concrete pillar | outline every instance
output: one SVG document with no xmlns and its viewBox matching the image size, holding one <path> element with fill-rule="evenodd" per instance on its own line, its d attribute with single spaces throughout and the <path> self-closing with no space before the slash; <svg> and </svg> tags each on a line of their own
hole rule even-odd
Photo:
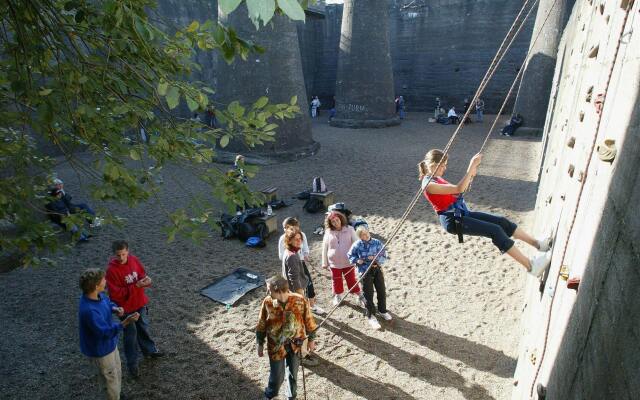
<svg viewBox="0 0 640 400">
<path fill-rule="evenodd" d="M 554 73 L 559 42 L 573 4 L 575 0 L 539 0 L 535 23 L 531 40 L 529 56 L 526 67 L 514 106 L 514 111 L 522 115 L 524 119 L 523 126 L 517 130 L 518 134 L 530 134 L 538 136 L 542 134 Z"/>
<path fill-rule="evenodd" d="M 223 151 L 244 153 L 251 160 L 264 162 L 289 160 L 313 154 L 319 149 L 319 144 L 313 141 L 309 113 L 309 103 L 306 96 L 296 24 L 285 16 L 275 16 L 268 25 L 257 30 L 248 17 L 246 7 L 242 5 L 228 16 L 219 11 L 219 22 L 235 29 L 239 37 L 250 40 L 265 48 L 264 54 L 250 54 L 246 62 L 238 57 L 230 66 L 219 56 L 218 65 L 217 100 L 226 105 L 235 99 L 243 105 L 249 106 L 262 95 L 268 97 L 271 103 L 288 103 L 295 94 L 301 111 L 295 118 L 282 121 L 275 121 L 279 126 L 274 142 L 268 142 L 264 145 L 250 148 L 240 141 L 232 141 Z"/>
<path fill-rule="evenodd" d="M 336 117 L 330 122 L 333 126 L 350 128 L 379 127 L 398 125 L 400 121 L 395 114 L 393 77 L 389 42 L 389 13 L 387 0 L 345 0 L 344 2 L 336 87 Z"/>
</svg>

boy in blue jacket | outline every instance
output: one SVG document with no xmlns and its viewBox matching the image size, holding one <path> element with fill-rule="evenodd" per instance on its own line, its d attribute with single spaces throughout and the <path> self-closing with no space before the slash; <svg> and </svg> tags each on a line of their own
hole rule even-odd
<svg viewBox="0 0 640 400">
<path fill-rule="evenodd" d="M 97 368 L 99 373 L 99 383 L 106 388 L 107 400 L 120 400 L 122 372 L 119 353 L 117 348 L 118 336 L 125 326 L 139 318 L 139 313 L 132 314 L 121 322 L 113 321 L 112 312 L 122 317 L 124 310 L 111 301 L 104 293 L 106 283 L 104 271 L 96 269 L 88 269 L 81 274 L 79 282 L 83 294 L 80 299 L 79 308 L 79 331 L 81 352 L 88 357 Z"/>
<path fill-rule="evenodd" d="M 382 328 L 375 316 L 376 310 L 373 301 L 373 294 L 374 286 L 377 294 L 378 311 L 385 320 L 389 321 L 393 318 L 388 312 L 386 308 L 386 292 L 382 265 L 386 262 L 387 258 L 386 250 L 382 252 L 373 263 L 374 256 L 384 247 L 378 239 L 372 238 L 366 225 L 360 225 L 356 230 L 359 240 L 353 243 L 348 253 L 348 258 L 352 265 L 357 266 L 359 274 L 362 275 L 369 269 L 361 282 L 366 302 L 366 316 L 371 327 L 377 330 Z"/>
</svg>

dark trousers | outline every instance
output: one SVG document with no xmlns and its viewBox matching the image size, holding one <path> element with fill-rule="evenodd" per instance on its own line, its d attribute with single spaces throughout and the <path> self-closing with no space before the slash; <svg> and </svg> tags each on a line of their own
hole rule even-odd
<svg viewBox="0 0 640 400">
<path fill-rule="evenodd" d="M 312 278 L 307 265 L 303 260 L 304 274 L 306 275 L 307 279 L 306 296 L 308 299 L 312 299 L 316 297 L 314 286 L 312 280 Z"/>
<path fill-rule="evenodd" d="M 361 282 L 362 284 L 364 295 L 367 304 L 366 311 L 366 316 L 367 318 L 375 314 L 376 310 L 373 300 L 373 296 L 374 286 L 377 296 L 377 308 L 380 313 L 387 313 L 386 304 L 386 291 L 383 272 L 381 268 L 377 266 L 371 266 Z"/>
<path fill-rule="evenodd" d="M 286 376 L 287 380 L 285 395 L 290 399 L 295 399 L 297 395 L 297 375 L 300 362 L 300 356 L 293 352 L 290 345 L 284 345 L 287 352 L 284 360 L 270 360 L 270 371 L 268 385 L 265 391 L 265 395 L 269 400 L 277 396 L 280 388 Z"/>
<path fill-rule="evenodd" d="M 124 329 L 123 339 L 126 362 L 129 369 L 137 367 L 139 356 L 138 346 L 145 356 L 158 351 L 154 341 L 151 338 L 149 332 L 149 327 L 148 310 L 146 306 L 136 311 L 141 315 L 137 321 L 129 323 Z M 129 315 L 124 315 L 122 319 L 126 318 Z"/>
<path fill-rule="evenodd" d="M 463 217 L 463 235 L 481 236 L 490 238 L 495 246 L 503 253 L 507 251 L 514 245 L 514 241 L 510 238 L 518 226 L 504 217 L 487 213 L 477 212 L 471 212 Z M 446 212 L 440 215 L 440 222 L 444 229 L 449 233 L 456 234 L 454 217 L 453 212 Z"/>
</svg>

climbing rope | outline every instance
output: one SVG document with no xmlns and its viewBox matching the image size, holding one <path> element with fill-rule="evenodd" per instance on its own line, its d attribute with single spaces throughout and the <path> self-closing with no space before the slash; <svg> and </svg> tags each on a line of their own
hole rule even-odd
<svg viewBox="0 0 640 400">
<path fill-rule="evenodd" d="M 490 64 L 474 95 L 470 104 L 475 104 L 478 99 L 495 73 L 515 39 L 522 29 L 539 0 L 534 0 L 525 16 L 516 28 L 518 21 L 529 4 L 531 0 L 526 0 L 511 26 Z M 422 194 L 423 190 L 421 186 L 413 197 L 409 205 L 402 215 L 386 241 L 370 262 L 370 264 L 375 262 L 397 235 L 400 229 L 419 200 Z M 461 122 L 456 128 L 443 150 L 443 157 L 437 165 L 436 170 L 441 166 L 458 134 L 460 133 L 471 111 L 472 107 L 468 107 L 463 117 Z M 352 291 L 351 290 L 359 284 L 369 271 L 368 268 L 359 278 L 353 286 L 349 287 L 346 295 L 342 297 L 338 303 L 332 307 L 322 321 L 317 325 L 317 329 L 321 328 Z M 426 185 L 430 183 L 433 177 L 429 176 Z"/>
<path fill-rule="evenodd" d="M 576 220 L 585 185 L 588 178 L 588 172 L 596 145 L 598 133 L 604 113 L 604 107 L 606 103 L 607 93 L 615 67 L 626 25 L 633 3 L 629 2 L 622 22 L 619 36 L 614 53 L 610 69 L 607 78 L 602 97 L 602 108 L 598 116 L 592 142 L 584 171 L 585 175 L 580 185 L 577 199 L 569 229 L 566 237 L 561 259 L 560 266 L 564 264 L 571 235 L 572 235 Z M 536 382 L 538 378 L 547 349 L 552 312 L 556 297 L 556 293 L 560 276 L 559 271 L 555 278 L 554 291 L 547 317 L 543 347 L 539 362 L 530 389 L 530 396 L 532 397 Z"/>
</svg>

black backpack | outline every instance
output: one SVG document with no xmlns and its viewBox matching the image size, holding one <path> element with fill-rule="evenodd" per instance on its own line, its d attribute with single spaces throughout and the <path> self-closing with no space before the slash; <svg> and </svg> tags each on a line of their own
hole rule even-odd
<svg viewBox="0 0 640 400">
<path fill-rule="evenodd" d="M 303 210 L 304 210 L 309 213 L 315 214 L 316 213 L 324 210 L 324 205 L 322 201 L 316 197 L 312 197 L 307 200 L 303 206 Z"/>
</svg>

